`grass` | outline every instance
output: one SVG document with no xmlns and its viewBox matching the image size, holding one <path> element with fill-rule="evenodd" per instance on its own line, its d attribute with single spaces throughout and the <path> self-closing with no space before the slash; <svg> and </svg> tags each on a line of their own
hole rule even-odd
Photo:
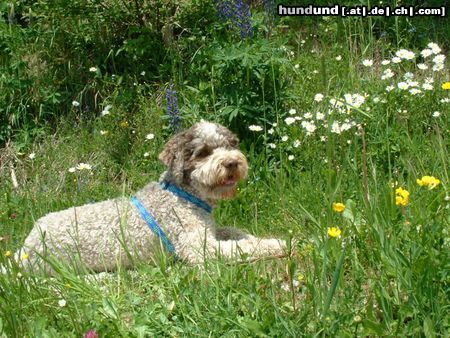
<svg viewBox="0 0 450 338">
<path fill-rule="evenodd" d="M 259 121 L 264 128 L 261 132 L 249 132 L 245 116 L 239 126 L 248 132 L 241 140 L 251 166 L 248 180 L 241 185 L 239 198 L 221 204 L 214 214 L 218 224 L 235 226 L 261 236 L 280 236 L 291 242 L 293 254 L 289 257 L 242 264 L 218 260 L 196 267 L 170 262 L 163 254 L 154 265 L 139 261 L 133 270 L 90 276 L 78 276 L 69 267 L 59 266 L 55 277 L 23 272 L 13 264 L 0 278 L 0 334 L 6 337 L 79 337 L 94 328 L 101 337 L 147 337 L 151 336 L 202 337 L 396 336 L 445 337 L 449 335 L 448 268 L 449 231 L 448 204 L 448 93 L 440 87 L 448 78 L 446 72 L 418 71 L 415 61 L 404 61 L 397 65 L 381 66 L 381 60 L 391 58 L 397 49 L 363 30 L 361 21 L 332 22 L 320 23 L 319 29 L 346 33 L 344 40 L 330 44 L 326 33 L 313 29 L 290 34 L 285 77 L 289 86 L 287 94 L 275 93 L 276 107 Z M 20 246 L 36 219 L 49 212 L 133 192 L 151 180 L 156 180 L 163 169 L 156 157 L 170 134 L 161 106 L 163 85 L 149 87 L 140 83 L 136 114 L 128 114 L 118 88 L 104 101 L 113 105 L 110 115 L 93 119 L 76 118 L 64 117 L 57 123 L 56 133 L 46 132 L 31 142 L 21 134 L 0 150 L 0 264 L 12 262 L 7 252 L 13 252 Z M 327 114 L 327 125 L 315 119 L 316 130 L 309 136 L 299 120 L 291 125 L 283 121 L 290 116 L 303 117 L 307 113 L 327 112 L 329 99 L 343 100 L 346 93 L 366 95 L 363 104 L 344 114 Z M 205 91 L 180 90 L 183 101 L 190 104 L 181 107 L 187 125 L 201 116 L 196 101 L 216 113 L 220 84 L 214 77 Z M 433 90 L 414 95 L 396 88 L 387 93 L 386 86 L 400 82 L 406 72 L 412 72 L 421 87 L 426 77 L 433 76 Z M 345 117 L 359 125 L 339 134 L 331 132 L 333 122 L 344 123 Z M 416 180 L 425 175 L 437 177 L 441 182 L 433 190 L 418 185 Z M 400 186 L 410 193 L 406 206 L 396 205 L 396 190 Z M 67 170 L 82 162 L 93 165 L 93 170 L 71 172 Z M 388 66 L 397 74 L 387 81 L 379 79 Z M 330 226 L 341 229 L 340 238 L 327 235 Z M 343 202 L 346 207 L 342 214 L 333 210 L 334 202 Z M 363 59 L 374 59 L 374 67 L 362 67 Z M 417 59 L 428 41 L 414 48 Z M 316 93 L 324 94 L 324 101 L 313 101 Z M 154 140 L 145 139 L 148 133 L 155 133 Z M 11 178 L 13 171 L 18 182 L 15 187 Z"/>
</svg>

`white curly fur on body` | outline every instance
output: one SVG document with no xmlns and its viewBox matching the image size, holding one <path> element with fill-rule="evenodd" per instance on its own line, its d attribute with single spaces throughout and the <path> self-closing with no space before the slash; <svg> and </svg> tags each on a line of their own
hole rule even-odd
<svg viewBox="0 0 450 338">
<path fill-rule="evenodd" d="M 72 264 L 81 260 L 91 271 L 108 271 L 116 269 L 118 265 L 129 267 L 135 257 L 144 261 L 153 261 L 156 250 L 161 246 L 158 238 L 151 230 L 129 198 L 120 197 L 114 199 L 72 208 L 48 214 L 37 221 L 22 248 L 16 254 L 19 258 L 26 252 L 29 256 L 23 264 L 37 269 L 45 267 L 41 258 L 49 254 L 64 263 Z M 214 207 L 219 199 L 231 198 L 236 194 L 236 184 L 247 176 L 247 162 L 244 155 L 238 149 L 238 138 L 222 125 L 203 121 L 170 139 L 160 155 L 160 159 L 167 167 L 160 180 L 170 182 L 203 200 Z M 211 214 L 189 201 L 162 188 L 159 183 L 152 182 L 139 191 L 135 195 L 152 215 L 174 246 L 177 257 L 189 263 L 200 263 L 209 258 L 220 256 L 231 258 L 239 258 L 242 253 L 249 258 L 283 253 L 285 242 L 277 239 L 261 239 L 232 228 L 216 228 Z"/>
</svg>

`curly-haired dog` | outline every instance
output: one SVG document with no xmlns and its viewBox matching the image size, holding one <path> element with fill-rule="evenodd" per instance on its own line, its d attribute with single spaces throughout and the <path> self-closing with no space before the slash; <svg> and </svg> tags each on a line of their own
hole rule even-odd
<svg viewBox="0 0 450 338">
<path fill-rule="evenodd" d="M 286 242 L 276 239 L 261 239 L 232 228 L 216 228 L 211 212 L 218 200 L 232 198 L 236 193 L 238 182 L 246 177 L 248 166 L 245 156 L 238 149 L 239 139 L 224 126 L 209 122 L 203 121 L 178 134 L 168 141 L 159 158 L 168 169 L 162 174 L 160 183 L 152 182 L 136 193 L 132 198 L 122 197 L 51 213 L 39 219 L 25 241 L 23 248 L 16 254 L 20 257 L 28 256 L 24 263 L 34 266 L 42 264 L 41 258 L 49 254 L 61 261 L 68 263 L 80 260 L 92 271 L 104 271 L 113 270 L 117 265 L 130 266 L 136 256 L 147 261 L 153 259 L 157 247 L 161 248 L 160 242 L 178 258 L 191 263 L 198 263 L 207 258 L 217 255 L 232 258 L 240 258 L 242 253 L 247 257 L 256 257 L 269 254 L 282 254 Z"/>
</svg>

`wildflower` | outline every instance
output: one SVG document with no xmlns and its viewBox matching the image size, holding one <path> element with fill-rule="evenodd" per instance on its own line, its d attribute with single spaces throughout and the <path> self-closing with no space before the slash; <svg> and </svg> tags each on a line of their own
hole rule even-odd
<svg viewBox="0 0 450 338">
<path fill-rule="evenodd" d="M 299 140 L 295 140 L 293 143 L 293 147 L 296 148 L 298 148 L 300 145 L 301 144 Z"/>
<path fill-rule="evenodd" d="M 433 189 L 438 185 L 440 184 L 440 180 L 432 176 L 424 176 L 420 179 L 417 179 L 416 182 L 421 186 L 429 187 L 428 188 L 429 190 Z"/>
<path fill-rule="evenodd" d="M 415 53 L 411 51 L 409 51 L 405 49 L 402 49 L 396 52 L 396 56 L 402 59 L 409 60 L 413 59 L 415 57 Z"/>
<path fill-rule="evenodd" d="M 30 153 L 28 157 L 30 158 L 28 159 L 34 159 L 36 155 L 34 152 L 32 153 Z"/>
<path fill-rule="evenodd" d="M 345 94 L 344 96 L 346 103 L 352 107 L 359 108 L 365 102 L 365 98 L 363 95 L 357 94 Z"/>
<path fill-rule="evenodd" d="M 306 122 L 305 126 L 304 127 L 307 132 L 307 134 L 308 136 L 313 134 L 315 131 L 317 127 L 315 126 L 313 122 Z"/>
<path fill-rule="evenodd" d="M 311 119 L 313 117 L 312 113 L 308 112 L 306 113 L 302 116 L 306 119 Z"/>
<path fill-rule="evenodd" d="M 323 94 L 319 93 L 314 96 L 314 101 L 319 102 L 321 102 L 323 100 L 324 96 Z"/>
<path fill-rule="evenodd" d="M 388 65 L 392 62 L 389 60 L 384 60 L 380 63 L 383 65 Z"/>
<path fill-rule="evenodd" d="M 419 70 L 424 70 L 428 69 L 428 66 L 427 65 L 423 63 L 419 63 L 418 65 L 417 63 L 417 68 L 421 69 Z"/>
<path fill-rule="evenodd" d="M 151 133 L 150 133 L 146 135 L 146 139 L 149 140 L 150 140 L 154 139 L 155 135 Z"/>
<path fill-rule="evenodd" d="M 450 103 L 450 98 L 444 98 L 439 101 L 442 103 Z M 445 89 L 444 87 L 443 89 Z"/>
<path fill-rule="evenodd" d="M 128 121 L 125 120 L 121 122 L 120 121 L 119 125 L 124 128 L 127 128 L 129 125 Z"/>
<path fill-rule="evenodd" d="M 342 56 L 340 55 L 339 55 L 335 58 L 337 62 L 338 61 L 341 61 L 342 60 Z"/>
<path fill-rule="evenodd" d="M 356 324 L 357 323 L 361 322 L 362 320 L 361 316 L 357 315 L 353 318 L 353 320 Z"/>
<path fill-rule="evenodd" d="M 297 113 L 295 109 L 291 108 L 288 113 L 291 115 L 295 115 Z"/>
<path fill-rule="evenodd" d="M 340 237 L 341 233 L 341 230 L 337 227 L 329 227 L 327 230 L 328 235 L 331 237 L 335 238 Z"/>
<path fill-rule="evenodd" d="M 294 155 L 289 155 L 288 158 L 289 161 L 295 160 L 293 159 L 295 158 Z"/>
<path fill-rule="evenodd" d="M 72 105 L 75 107 L 79 107 L 80 105 L 81 104 L 77 101 L 72 101 Z"/>
<path fill-rule="evenodd" d="M 250 7 L 245 3 L 241 0 L 236 0 L 232 1 L 228 0 L 216 0 L 216 6 L 220 17 L 229 21 L 240 30 L 242 39 L 248 38 L 252 36 L 252 28 Z"/>
<path fill-rule="evenodd" d="M 145 152 L 143 156 L 146 157 L 150 156 L 151 155 L 147 152 Z"/>
<path fill-rule="evenodd" d="M 145 76 L 146 72 L 144 71 L 143 70 L 140 74 L 141 76 Z"/>
<path fill-rule="evenodd" d="M 393 77 L 395 74 L 391 69 L 387 68 L 383 73 L 381 77 L 382 80 L 388 79 Z"/>
<path fill-rule="evenodd" d="M 437 63 L 433 65 L 432 70 L 436 72 L 436 71 L 440 71 L 444 69 L 444 64 L 442 63 Z"/>
<path fill-rule="evenodd" d="M 436 112 L 433 112 L 432 116 L 437 118 L 438 117 L 442 114 L 438 111 L 434 111 Z"/>
<path fill-rule="evenodd" d="M 74 167 L 72 167 L 67 170 L 71 173 L 74 173 L 76 170 L 76 168 Z"/>
<path fill-rule="evenodd" d="M 391 85 L 390 85 L 386 87 L 386 91 L 388 92 L 392 91 L 395 87 Z"/>
<path fill-rule="evenodd" d="M 96 72 L 97 70 L 97 68 L 95 67 L 90 67 L 89 70 L 91 72 Z"/>
<path fill-rule="evenodd" d="M 395 195 L 395 201 L 396 205 L 400 205 L 405 206 L 409 203 L 409 197 L 410 193 L 406 190 L 401 187 L 400 187 L 395 190 L 396 197 Z"/>
<path fill-rule="evenodd" d="M 103 135 L 109 134 L 108 133 L 108 131 L 102 130 L 100 130 L 100 134 Z"/>
<path fill-rule="evenodd" d="M 294 67 L 295 69 L 299 69 L 300 65 L 299 64 L 295 64 Z"/>
<path fill-rule="evenodd" d="M 397 85 L 398 88 L 403 90 L 407 90 L 409 87 L 408 83 L 404 82 L 399 82 Z"/>
<path fill-rule="evenodd" d="M 175 89 L 173 89 L 173 85 L 169 85 L 171 86 L 166 90 L 167 105 L 167 113 L 171 126 L 176 130 L 180 129 L 181 115 L 178 105 L 178 102 L 177 93 Z"/>
<path fill-rule="evenodd" d="M 444 63 L 446 57 L 444 56 L 446 55 L 440 54 L 438 55 L 436 55 L 432 60 L 433 62 L 437 64 L 442 63 Z"/>
<path fill-rule="evenodd" d="M 88 331 L 84 336 L 84 338 L 99 338 L 99 336 L 97 332 L 95 331 L 97 330 L 92 329 Z"/>
<path fill-rule="evenodd" d="M 21 257 L 21 260 L 24 261 L 28 260 L 29 256 L 29 254 L 28 253 L 24 253 Z"/>
<path fill-rule="evenodd" d="M 263 130 L 264 129 L 260 126 L 256 125 L 250 125 L 249 128 L 250 131 L 253 131 L 258 132 Z"/>
<path fill-rule="evenodd" d="M 425 49 L 423 50 L 422 50 L 420 54 L 421 54 L 423 58 L 426 58 L 434 53 L 433 52 L 431 49 Z"/>
<path fill-rule="evenodd" d="M 287 125 L 291 125 L 291 124 L 295 123 L 296 119 L 295 121 L 295 118 L 291 117 L 287 117 L 285 120 L 285 122 Z"/>
<path fill-rule="evenodd" d="M 76 169 L 81 171 L 82 170 L 91 170 L 92 168 L 92 166 L 88 164 L 84 163 L 79 163 L 76 167 Z"/>
<path fill-rule="evenodd" d="M 104 116 L 108 115 L 110 114 L 110 110 L 112 107 L 112 105 L 108 105 L 102 110 L 101 115 Z"/>
<path fill-rule="evenodd" d="M 441 52 L 441 48 L 435 43 L 432 42 L 428 44 L 427 47 L 430 48 L 433 54 L 439 54 Z"/>
<path fill-rule="evenodd" d="M 363 60 L 362 63 L 365 67 L 371 67 L 373 64 L 373 60 L 371 59 L 365 59 L 367 60 Z"/>
<path fill-rule="evenodd" d="M 325 118 L 325 114 L 321 113 L 322 112 L 317 112 L 316 115 L 316 119 L 319 120 L 323 120 Z"/>
<path fill-rule="evenodd" d="M 343 203 L 337 202 L 339 203 L 333 203 L 332 208 L 333 206 L 333 210 L 339 213 L 343 212 L 345 209 L 345 205 Z"/>
<path fill-rule="evenodd" d="M 450 90 L 450 82 L 444 82 L 441 87 L 442 89 L 446 90 Z"/>
<path fill-rule="evenodd" d="M 8 252 L 7 250 L 4 254 L 5 257 L 11 257 L 12 256 L 12 252 L 8 250 Z"/>
<path fill-rule="evenodd" d="M 268 130 L 268 134 L 273 134 L 274 133 L 274 129 L 272 128 L 271 128 Z"/>
<path fill-rule="evenodd" d="M 67 303 L 65 299 L 61 299 L 58 301 L 58 305 L 61 307 L 65 307 Z"/>
<path fill-rule="evenodd" d="M 401 58 L 397 57 L 393 57 L 392 60 L 393 63 L 400 63 L 401 62 Z"/>
<path fill-rule="evenodd" d="M 284 137 L 283 135 L 281 139 L 284 143 L 285 142 L 288 140 L 288 136 L 284 135 Z"/>
<path fill-rule="evenodd" d="M 421 90 L 416 88 L 413 88 L 409 90 L 410 94 L 415 95 L 417 95 L 423 92 Z"/>
<path fill-rule="evenodd" d="M 423 89 L 426 90 L 433 90 L 434 87 L 432 87 L 434 86 L 428 83 L 424 83 L 422 86 Z"/>
<path fill-rule="evenodd" d="M 276 149 L 276 144 L 272 143 L 269 143 L 268 146 L 272 149 Z"/>
</svg>

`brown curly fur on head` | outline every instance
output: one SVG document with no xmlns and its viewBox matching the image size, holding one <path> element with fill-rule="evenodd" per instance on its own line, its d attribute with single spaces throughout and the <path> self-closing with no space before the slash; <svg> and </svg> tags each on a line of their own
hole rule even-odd
<svg viewBox="0 0 450 338">
<path fill-rule="evenodd" d="M 236 190 L 236 184 L 246 177 L 248 168 L 245 156 L 238 150 L 239 140 L 236 135 L 226 128 L 216 123 L 203 121 L 196 124 L 189 129 L 178 134 L 168 141 L 159 158 L 168 168 L 166 179 L 173 180 L 176 184 L 189 189 L 204 199 L 213 200 L 234 197 Z"/>
</svg>

